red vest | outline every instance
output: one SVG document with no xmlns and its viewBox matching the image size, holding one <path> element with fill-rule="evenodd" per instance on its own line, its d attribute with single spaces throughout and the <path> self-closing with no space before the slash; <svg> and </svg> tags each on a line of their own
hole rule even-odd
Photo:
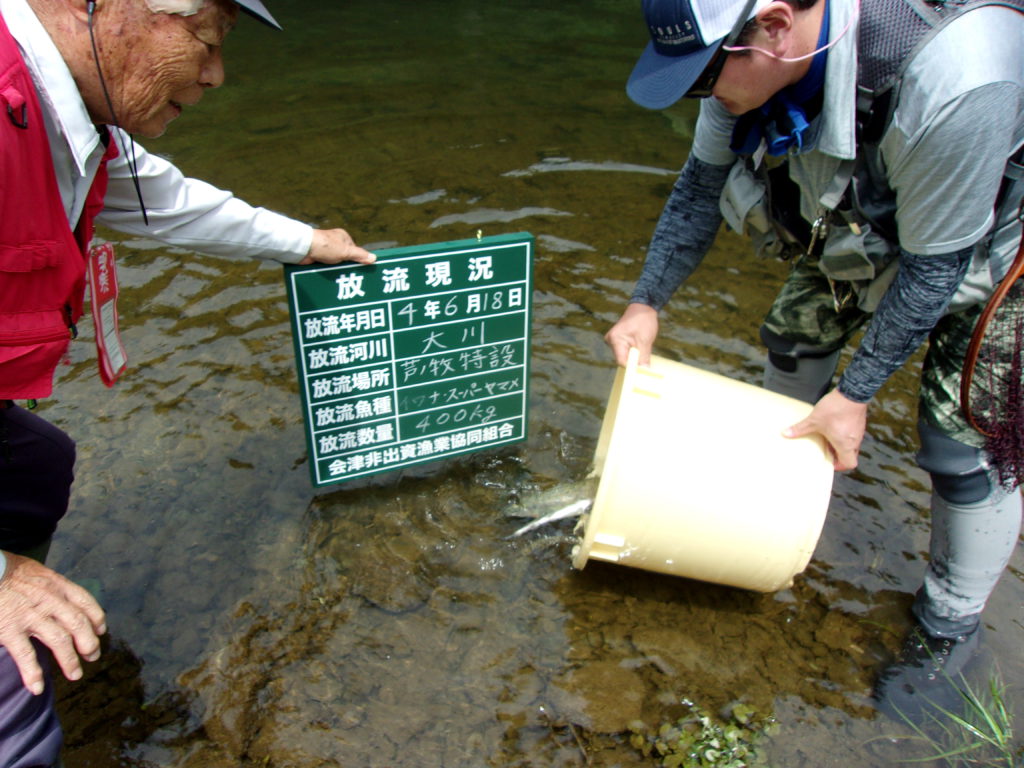
<svg viewBox="0 0 1024 768">
<path fill-rule="evenodd" d="M 117 154 L 112 140 L 89 194 L 75 233 L 69 226 L 56 179 L 51 152 L 36 91 L 16 43 L 0 15 L 0 399 L 34 399 L 50 396 L 54 371 L 68 346 L 73 325 L 81 317 L 85 286 L 85 253 L 93 233 L 93 220 L 100 211 L 107 184 L 106 160 Z"/>
</svg>

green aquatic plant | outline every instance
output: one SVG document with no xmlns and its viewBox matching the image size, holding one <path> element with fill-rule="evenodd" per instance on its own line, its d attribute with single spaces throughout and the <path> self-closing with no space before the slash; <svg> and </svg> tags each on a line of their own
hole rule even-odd
<svg viewBox="0 0 1024 768">
<path fill-rule="evenodd" d="M 768 765 L 760 744 L 764 737 L 772 734 L 778 728 L 773 718 L 759 718 L 751 707 L 741 703 L 734 706 L 725 721 L 718 721 L 690 700 L 682 700 L 689 712 L 675 722 L 662 724 L 655 732 L 640 721 L 630 725 L 630 744 L 647 757 L 655 758 L 663 768 L 746 768 Z"/>
<path fill-rule="evenodd" d="M 959 694 L 959 711 L 933 704 L 927 710 L 922 722 L 915 722 L 906 716 L 902 717 L 914 733 L 905 739 L 923 743 L 932 751 L 929 756 L 904 760 L 909 763 L 941 760 L 953 768 L 961 766 L 986 766 L 990 768 L 1018 768 L 1024 765 L 1024 744 L 1014 740 L 1013 716 L 1006 697 L 1006 688 L 997 672 L 992 673 L 985 688 L 974 688 L 961 676 L 956 688 Z"/>
</svg>

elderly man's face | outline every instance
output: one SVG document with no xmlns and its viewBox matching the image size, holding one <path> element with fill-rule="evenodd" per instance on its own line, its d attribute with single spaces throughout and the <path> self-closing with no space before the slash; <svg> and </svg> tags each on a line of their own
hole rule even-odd
<svg viewBox="0 0 1024 768">
<path fill-rule="evenodd" d="M 184 106 L 198 103 L 206 88 L 221 86 L 225 78 L 220 46 L 237 19 L 237 6 L 227 0 L 206 0 L 200 11 L 192 16 L 151 12 L 141 0 L 123 0 L 123 17 L 110 20 L 96 33 L 102 46 L 101 60 L 118 121 L 124 130 L 147 137 L 159 137 Z M 109 109 L 104 102 L 91 109 L 109 123 Z"/>
</svg>

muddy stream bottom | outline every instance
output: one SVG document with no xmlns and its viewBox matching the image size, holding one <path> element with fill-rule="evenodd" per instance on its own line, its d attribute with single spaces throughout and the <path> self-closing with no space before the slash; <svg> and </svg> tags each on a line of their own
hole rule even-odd
<svg viewBox="0 0 1024 768">
<path fill-rule="evenodd" d="M 320 496 L 280 540 L 262 542 L 248 560 L 225 543 L 206 555 L 205 582 L 173 594 L 157 633 L 171 636 L 171 666 L 190 649 L 202 648 L 201 661 L 164 686 L 146 686 L 145 661 L 134 653 L 115 622 L 108 653 L 83 683 L 64 687 L 62 707 L 69 733 L 68 765 L 295 766 L 654 765 L 628 744 L 629 728 L 639 722 L 654 728 L 686 714 L 685 699 L 717 714 L 740 701 L 780 722 L 780 731 L 764 745 L 776 766 L 887 765 L 907 751 L 877 738 L 906 731 L 889 721 L 878 721 L 864 700 L 877 668 L 906 624 L 907 594 L 868 591 L 829 578 L 830 565 L 817 561 L 790 591 L 763 595 L 594 563 L 579 573 L 568 568 L 571 521 L 533 537 L 506 540 L 516 523 L 497 513 L 535 483 L 522 456 L 513 454 L 467 461 L 452 472 Z M 259 588 L 233 604 L 211 637 L 202 630 L 204 608 L 219 602 L 205 594 L 242 577 Z"/>
<path fill-rule="evenodd" d="M 914 465 L 917 361 L 895 375 L 874 403 L 859 471 L 837 476 L 825 527 L 810 565 L 790 589 L 765 595 L 593 562 L 578 572 L 570 566 L 573 520 L 508 537 L 526 521 L 508 513 L 554 493 L 570 501 L 589 471 L 615 370 L 601 337 L 626 305 L 655 221 L 688 149 L 696 110 L 690 103 L 656 114 L 630 104 L 622 87 L 646 39 L 637 3 L 444 2 L 279 0 L 271 6 L 287 30 L 278 36 L 242 19 L 225 46 L 228 81 L 146 147 L 169 156 L 186 172 L 319 226 L 343 226 L 369 247 L 411 245 L 528 230 L 536 239 L 529 435 L 523 444 L 315 491 L 310 483 L 283 279 L 279 265 L 211 258 L 105 232 L 118 249 L 122 323 L 131 371 L 112 391 L 100 385 L 86 328 L 42 413 L 77 439 L 79 456 L 70 513 L 57 533 L 49 565 L 97 590 L 109 617 L 105 654 L 79 683 L 59 685 L 67 768 L 103 768 L 601 766 L 654 766 L 635 739 L 698 708 L 724 724 L 740 703 L 778 724 L 759 746 L 775 768 L 884 767 L 930 751 L 898 737 L 908 728 L 875 715 L 867 698 L 876 673 L 900 644 L 928 555 L 928 477 Z M 728 232 L 662 315 L 657 354 L 755 384 L 763 356 L 756 331 L 787 266 L 753 259 L 744 241 Z M 986 653 L 979 675 L 1000 674 L 1011 706 L 1020 700 L 1024 564 L 1018 551 L 985 613 Z M 738 452 L 733 470 L 741 483 L 748 458 Z M 679 495 L 694 470 L 680 467 Z"/>
</svg>

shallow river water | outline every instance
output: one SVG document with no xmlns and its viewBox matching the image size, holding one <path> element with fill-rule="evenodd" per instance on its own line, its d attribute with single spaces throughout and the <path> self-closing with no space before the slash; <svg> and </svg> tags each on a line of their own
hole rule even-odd
<svg viewBox="0 0 1024 768">
<path fill-rule="evenodd" d="M 588 473 L 615 368 L 601 337 L 624 307 L 657 216 L 690 143 L 694 106 L 649 113 L 628 101 L 622 86 L 647 37 L 637 3 L 437 0 L 278 0 L 269 4 L 287 29 L 276 34 L 243 17 L 226 45 L 228 82 L 146 147 L 171 157 L 186 172 L 319 226 L 344 226 L 363 244 L 382 248 L 528 230 L 537 237 L 529 440 L 514 446 L 315 491 L 310 484 L 282 272 L 279 265 L 205 257 L 110 233 L 120 258 L 121 320 L 132 369 L 112 391 L 98 382 L 89 339 L 78 342 L 43 413 L 78 439 L 80 456 L 71 510 L 56 539 L 50 563 L 74 579 L 99 584 L 110 627 L 106 654 L 79 684 L 60 686 L 69 766 L 278 767 L 639 766 L 656 764 L 629 743 L 630 724 L 656 728 L 685 714 L 687 700 L 716 716 L 741 701 L 780 726 L 763 744 L 773 766 L 886 766 L 922 752 L 893 738 L 907 729 L 874 713 L 867 700 L 874 675 L 908 629 L 908 606 L 927 559 L 928 479 L 913 463 L 917 362 L 895 376 L 874 403 L 860 470 L 836 477 L 828 518 L 811 564 L 791 588 L 768 596 L 610 565 L 570 568 L 571 520 L 509 540 L 524 520 L 506 516 L 508 507 L 579 484 Z M 743 240 L 725 232 L 703 266 L 664 313 L 658 353 L 748 382 L 758 382 L 762 356 L 756 329 L 787 267 L 751 258 Z M 1017 554 L 985 613 L 989 658 L 1019 701 L 1024 563 Z M 742 427 L 722 414 L 722 429 L 736 430 L 735 481 L 757 457 L 743 454 Z"/>
</svg>

